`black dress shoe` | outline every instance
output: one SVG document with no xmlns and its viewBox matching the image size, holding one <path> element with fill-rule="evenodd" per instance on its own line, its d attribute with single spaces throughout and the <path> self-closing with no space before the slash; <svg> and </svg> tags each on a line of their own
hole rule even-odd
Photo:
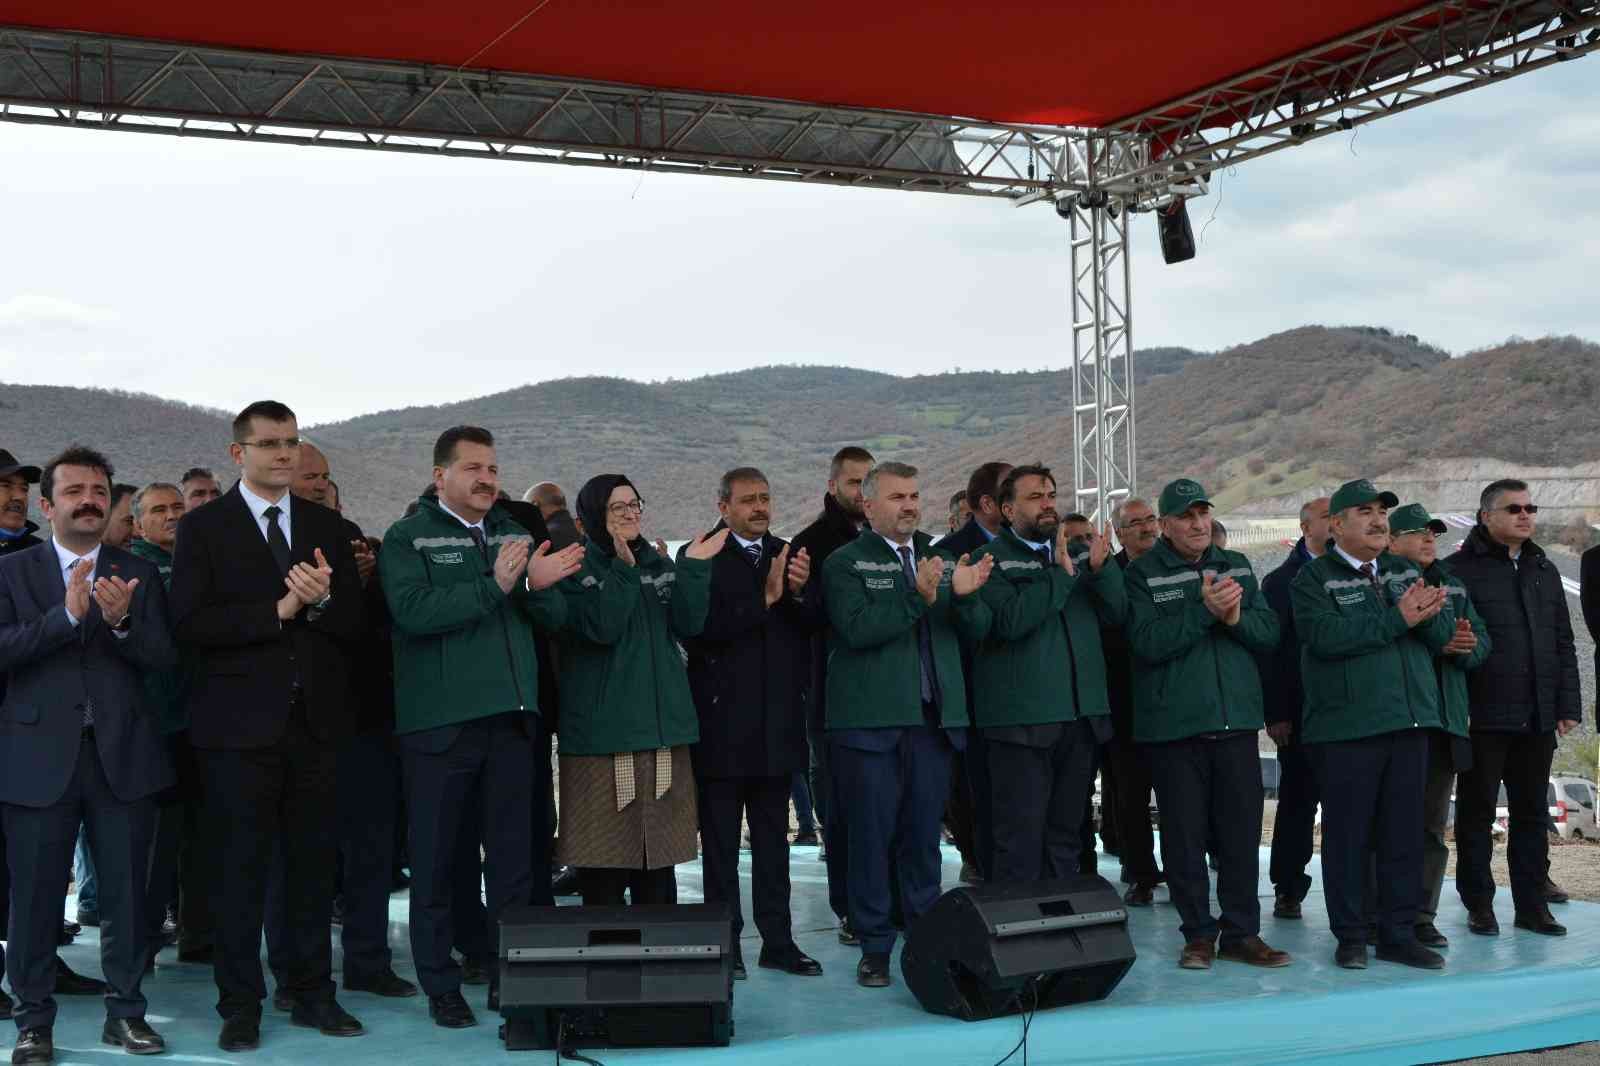
<svg viewBox="0 0 1600 1066">
<path fill-rule="evenodd" d="M 1515 927 L 1548 936 L 1558 937 L 1567 935 L 1567 928 L 1556 921 L 1551 913 L 1546 908 L 1542 913 L 1522 914 L 1517 914 L 1514 920 Z"/>
<path fill-rule="evenodd" d="M 1124 894 L 1123 898 L 1126 905 L 1131 906 L 1146 907 L 1153 906 L 1153 890 L 1151 885 L 1142 882 L 1131 885 Z"/>
<path fill-rule="evenodd" d="M 1546 902 L 1553 904 L 1564 904 L 1569 902 L 1569 894 L 1559 886 L 1547 875 L 1543 891 Z"/>
<path fill-rule="evenodd" d="M 1303 918 L 1302 902 L 1287 894 L 1279 893 L 1275 895 L 1273 915 L 1276 919 L 1290 920 L 1299 920 Z"/>
<path fill-rule="evenodd" d="M 452 1029 L 468 1028 L 477 1024 L 476 1018 L 462 995 L 458 992 L 450 992 L 429 998 L 429 1014 L 437 1026 Z"/>
<path fill-rule="evenodd" d="M 567 866 L 562 868 L 560 872 L 553 877 L 551 886 L 552 894 L 559 897 L 568 896 L 575 896 L 580 894 L 579 876 L 576 867 Z"/>
<path fill-rule="evenodd" d="M 102 1044 L 121 1047 L 130 1055 L 151 1055 L 163 1053 L 167 1048 L 164 1039 L 149 1026 L 143 1018 L 108 1018 L 103 1026 Z"/>
<path fill-rule="evenodd" d="M 1498 936 L 1500 932 L 1499 924 L 1492 908 L 1483 907 L 1469 910 L 1468 923 L 1469 931 L 1475 934 L 1486 936 Z"/>
<path fill-rule="evenodd" d="M 848 917 L 841 919 L 838 931 L 838 940 L 842 945 L 851 946 L 857 946 L 860 942 L 858 937 L 853 930 Z"/>
<path fill-rule="evenodd" d="M 1415 933 L 1417 942 L 1428 948 L 1440 949 L 1449 947 L 1449 939 L 1441 933 L 1432 922 L 1420 922 L 1415 925 Z"/>
<path fill-rule="evenodd" d="M 410 875 L 406 872 L 404 868 L 398 868 L 392 873 L 391 884 L 391 894 L 399 892 L 408 888 L 411 882 Z"/>
<path fill-rule="evenodd" d="M 363 1034 L 365 1030 L 360 1022 L 338 1005 L 336 1001 L 330 1000 L 313 1003 L 301 1001 L 296 1003 L 291 1013 L 291 1023 L 297 1026 L 316 1029 L 323 1035 L 334 1037 L 351 1037 Z"/>
<path fill-rule="evenodd" d="M 403 998 L 417 995 L 419 990 L 415 984 L 398 976 L 391 968 L 387 968 L 369 977 L 357 979 L 346 977 L 343 982 L 343 988 L 347 991 L 365 992 L 388 998 Z"/>
<path fill-rule="evenodd" d="M 63 922 L 58 938 L 58 946 L 66 946 L 74 943 L 76 937 L 81 931 L 81 927 L 73 922 Z"/>
<path fill-rule="evenodd" d="M 500 991 L 498 985 L 491 983 L 486 998 L 486 1007 L 489 1012 L 494 1013 L 498 1013 L 500 1008 Z"/>
<path fill-rule="evenodd" d="M 260 1041 L 260 1017 L 252 1014 L 237 1014 L 225 1019 L 218 1041 L 219 1048 L 226 1052 L 239 1052 L 257 1049 Z"/>
<path fill-rule="evenodd" d="M 185 947 L 180 944 L 177 957 L 179 962 L 197 964 L 210 965 L 214 963 L 215 953 L 214 946 L 208 945 Z"/>
<path fill-rule="evenodd" d="M 298 1002 L 296 996 L 286 988 L 280 987 L 275 990 L 272 1003 L 275 1009 L 282 1012 L 292 1012 Z"/>
<path fill-rule="evenodd" d="M 99 927 L 101 923 L 101 917 L 97 909 L 78 908 L 76 915 L 76 924 L 83 927 Z"/>
<path fill-rule="evenodd" d="M 1398 944 L 1379 944 L 1376 950 L 1376 957 L 1381 961 L 1392 962 L 1419 969 L 1436 970 L 1445 968 L 1445 960 L 1442 955 L 1414 941 L 1409 941 Z"/>
<path fill-rule="evenodd" d="M 0 1020 L 9 1020 L 12 1018 L 13 1002 L 9 996 L 2 990 L 0 990 Z"/>
<path fill-rule="evenodd" d="M 53 1059 L 52 1029 L 46 1025 L 20 1030 L 11 1058 L 13 1066 L 21 1064 L 41 1064 L 50 1063 Z"/>
<path fill-rule="evenodd" d="M 746 980 L 748 976 L 747 970 L 741 952 L 736 949 L 731 958 L 731 974 L 734 980 Z"/>
<path fill-rule="evenodd" d="M 870 953 L 863 955 L 857 969 L 857 981 L 860 986 L 872 988 L 881 988 L 890 986 L 889 957 L 888 953 Z"/>
<path fill-rule="evenodd" d="M 474 986 L 490 984 L 490 980 L 488 964 L 477 960 L 463 959 L 461 963 L 461 980 L 462 984 Z"/>
<path fill-rule="evenodd" d="M 103 996 L 107 989 L 106 983 L 101 980 L 88 977 L 77 973 L 69 968 L 63 959 L 57 956 L 54 992 L 58 995 Z"/>
<path fill-rule="evenodd" d="M 778 970 L 795 976 L 820 976 L 823 972 L 820 963 L 800 951 L 797 946 L 792 946 L 788 949 L 770 952 L 763 948 L 758 958 L 758 965 L 763 968 Z"/>
<path fill-rule="evenodd" d="M 343 896 L 335 896 L 331 905 L 330 924 L 342 926 L 345 912 Z"/>
<path fill-rule="evenodd" d="M 792 842 L 793 846 L 820 846 L 820 839 L 817 832 L 814 829 L 807 832 L 806 831 L 798 832 Z"/>
<path fill-rule="evenodd" d="M 1367 944 L 1363 942 L 1341 942 L 1337 947 L 1334 959 L 1337 966 L 1347 969 L 1358 969 L 1365 970 L 1368 965 Z"/>
</svg>

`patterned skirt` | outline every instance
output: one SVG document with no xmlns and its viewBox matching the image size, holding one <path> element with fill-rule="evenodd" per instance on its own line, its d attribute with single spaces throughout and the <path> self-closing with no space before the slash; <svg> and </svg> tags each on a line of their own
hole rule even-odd
<svg viewBox="0 0 1600 1066">
<path fill-rule="evenodd" d="M 633 752 L 636 796 L 623 810 L 616 810 L 617 793 L 613 755 L 559 756 L 559 841 L 557 862 L 577 867 L 632 869 L 659 869 L 692 860 L 699 854 L 696 788 L 688 745 L 672 747 L 672 785 L 660 799 L 655 797 L 656 751 Z"/>
</svg>

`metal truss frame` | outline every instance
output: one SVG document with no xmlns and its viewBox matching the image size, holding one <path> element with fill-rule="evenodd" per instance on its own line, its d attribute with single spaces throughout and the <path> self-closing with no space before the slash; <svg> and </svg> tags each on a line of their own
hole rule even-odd
<svg viewBox="0 0 1600 1066">
<path fill-rule="evenodd" d="M 1080 200 L 1062 203 L 1058 208 L 1069 224 L 1072 283 L 1071 318 L 1073 373 L 1072 411 L 1075 447 L 1075 509 L 1097 523 L 1109 522 L 1111 507 L 1134 492 L 1136 467 L 1135 436 L 1129 214 L 1086 205 Z"/>
<path fill-rule="evenodd" d="M 1099 520 L 1135 487 L 1133 362 L 1128 244 L 1129 215 L 1206 193 L 1214 171 L 1600 50 L 1600 0 L 1437 0 L 1397 17 L 1098 128 L 998 123 L 967 118 L 799 103 L 417 64 L 274 54 L 0 25 L 0 121 L 406 153 L 737 177 L 774 181 L 992 197 L 1022 204 L 1052 201 L 1071 229 L 1075 460 L 1079 508 Z"/>
</svg>

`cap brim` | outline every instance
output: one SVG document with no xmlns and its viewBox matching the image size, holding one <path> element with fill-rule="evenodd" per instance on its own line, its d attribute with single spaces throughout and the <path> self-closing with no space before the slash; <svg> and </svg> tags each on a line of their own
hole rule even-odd
<svg viewBox="0 0 1600 1066">
<path fill-rule="evenodd" d="M 1449 526 L 1444 521 L 1437 519 L 1431 519 L 1425 527 L 1436 534 L 1443 534 L 1449 531 Z"/>
<path fill-rule="evenodd" d="M 1375 499 L 1387 509 L 1393 509 L 1399 506 L 1399 499 L 1394 493 L 1385 491 L 1380 491 Z"/>
<path fill-rule="evenodd" d="M 41 468 L 33 466 L 18 465 L 7 468 L 0 468 L 0 477 L 8 477 L 20 474 L 24 477 L 25 481 L 30 484 L 38 484 L 41 479 Z"/>
</svg>

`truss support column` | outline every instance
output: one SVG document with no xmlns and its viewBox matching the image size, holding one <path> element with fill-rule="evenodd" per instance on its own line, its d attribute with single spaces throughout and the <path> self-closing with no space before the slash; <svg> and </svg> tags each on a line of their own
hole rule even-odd
<svg viewBox="0 0 1600 1066">
<path fill-rule="evenodd" d="M 1071 317 L 1073 376 L 1074 477 L 1077 509 L 1097 523 L 1109 522 L 1111 508 L 1135 491 L 1134 393 L 1131 324 L 1131 271 L 1128 252 L 1129 214 L 1118 206 L 1085 206 L 1081 196 L 1072 200 L 1068 211 L 1072 278 Z"/>
</svg>

